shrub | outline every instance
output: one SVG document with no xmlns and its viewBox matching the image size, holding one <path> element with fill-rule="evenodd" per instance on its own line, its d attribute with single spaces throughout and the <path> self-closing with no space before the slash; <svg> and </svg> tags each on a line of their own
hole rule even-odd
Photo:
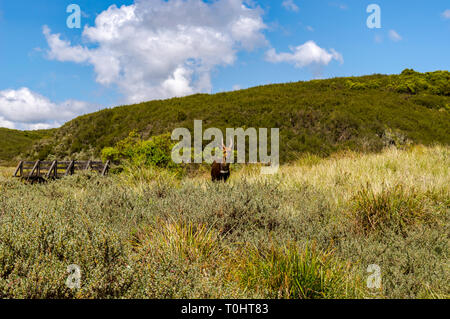
<svg viewBox="0 0 450 319">
<path fill-rule="evenodd" d="M 166 134 L 155 136 L 150 139 L 145 141 L 140 139 L 139 135 L 133 130 L 126 139 L 120 141 L 113 147 L 107 147 L 102 150 L 102 160 L 110 160 L 116 163 L 123 161 L 130 165 L 137 167 L 154 167 L 172 169 L 177 168 L 177 165 L 172 161 L 171 157 L 172 149 L 176 144 L 170 139 L 170 134 Z"/>
<path fill-rule="evenodd" d="M 395 130 L 388 128 L 386 128 L 382 136 L 382 140 L 384 144 L 385 147 L 389 147 L 389 146 L 393 145 L 399 148 L 411 145 L 412 143 L 403 132 L 399 130 Z"/>
<path fill-rule="evenodd" d="M 385 228 L 389 228 L 398 233 L 403 234 L 408 227 L 416 223 L 427 223 L 433 220 L 427 205 L 427 198 L 422 194 L 413 189 L 407 189 L 400 184 L 390 188 L 384 186 L 381 192 L 377 193 L 368 185 L 362 188 L 353 199 L 354 211 L 357 223 L 359 229 L 366 233 L 383 231 Z"/>
<path fill-rule="evenodd" d="M 254 249 L 248 253 L 239 274 L 241 281 L 245 288 L 260 291 L 267 298 L 304 299 L 331 298 L 348 298 L 355 297 L 360 293 L 358 289 L 359 281 L 351 282 L 348 278 L 349 265 L 343 264 L 336 260 L 331 252 L 320 251 L 313 246 L 305 246 L 302 251 L 295 244 L 289 244 L 283 247 L 273 246 L 263 251 Z"/>
<path fill-rule="evenodd" d="M 116 164 L 118 164 L 120 160 L 120 152 L 115 148 L 111 147 L 107 147 L 103 149 L 101 153 L 101 157 L 104 162 L 108 161 L 108 160 Z"/>
<path fill-rule="evenodd" d="M 216 258 L 220 253 L 219 237 L 218 233 L 211 228 L 201 224 L 195 224 L 191 222 L 177 222 L 174 220 L 165 220 L 159 219 L 154 226 L 144 228 L 137 232 L 133 236 L 132 243 L 135 248 L 146 254 L 151 254 L 156 258 L 162 260 L 169 258 L 173 258 L 181 262 L 204 262 Z"/>
<path fill-rule="evenodd" d="M 435 109 L 446 108 L 446 103 L 447 99 L 445 98 L 446 97 L 427 94 L 423 94 L 416 96 L 411 100 L 416 104 L 424 106 L 430 109 Z"/>
</svg>

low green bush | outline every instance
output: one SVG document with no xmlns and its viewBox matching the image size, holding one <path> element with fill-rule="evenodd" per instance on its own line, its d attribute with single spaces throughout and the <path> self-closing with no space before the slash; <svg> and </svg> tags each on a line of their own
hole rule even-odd
<svg viewBox="0 0 450 319">
<path fill-rule="evenodd" d="M 102 160 L 104 161 L 109 160 L 116 164 L 124 163 L 125 165 L 135 167 L 149 167 L 162 168 L 172 170 L 180 169 L 171 159 L 172 150 L 176 143 L 171 140 L 170 134 L 166 134 L 155 136 L 148 140 L 142 140 L 139 135 L 133 130 L 126 139 L 120 141 L 113 147 L 107 147 L 102 150 Z"/>
</svg>

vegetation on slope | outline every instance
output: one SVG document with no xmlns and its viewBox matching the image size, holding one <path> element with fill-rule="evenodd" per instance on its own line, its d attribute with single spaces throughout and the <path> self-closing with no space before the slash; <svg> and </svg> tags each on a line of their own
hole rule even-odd
<svg viewBox="0 0 450 319">
<path fill-rule="evenodd" d="M 185 127 L 193 131 L 194 119 L 203 120 L 204 128 L 217 127 L 223 130 L 228 127 L 280 128 L 280 154 L 282 162 L 293 160 L 301 153 L 309 153 L 321 156 L 327 156 L 337 151 L 346 149 L 365 152 L 380 151 L 386 144 L 418 143 L 428 145 L 437 142 L 446 145 L 450 144 L 450 71 L 422 73 L 406 70 L 399 75 L 379 75 L 321 80 L 262 86 L 244 90 L 211 95 L 199 94 L 182 98 L 176 98 L 108 109 L 76 118 L 57 130 L 53 137 L 39 142 L 27 156 L 35 158 L 54 157 L 59 158 L 76 157 L 81 159 L 98 158 L 103 148 L 112 146 L 135 130 L 145 139 L 151 136 L 167 133 L 178 127 Z"/>
<path fill-rule="evenodd" d="M 169 171 L 149 167 L 134 175 L 126 173 L 104 177 L 85 172 L 43 185 L 27 185 L 10 177 L 11 170 L 2 169 L 0 176 L 0 298 L 355 298 L 449 298 L 448 271 L 449 246 L 448 242 L 450 207 L 450 148 L 439 146 L 431 148 L 416 146 L 404 150 L 389 149 L 377 154 L 364 154 L 349 152 L 324 159 L 309 155 L 290 165 L 282 166 L 277 176 L 260 175 L 256 166 L 244 166 L 232 175 L 229 183 L 212 184 L 206 174 L 193 178 L 175 179 Z M 381 268 L 381 289 L 366 288 L 367 269 L 372 263 Z M 69 289 L 66 285 L 68 265 L 81 266 L 80 289 Z"/>
<path fill-rule="evenodd" d="M 20 154 L 25 152 L 32 148 L 33 144 L 37 141 L 50 137 L 53 131 L 51 130 L 27 131 L 12 130 L 5 128 L 0 128 L 0 165 L 8 165 L 13 164 L 13 160 Z"/>
</svg>

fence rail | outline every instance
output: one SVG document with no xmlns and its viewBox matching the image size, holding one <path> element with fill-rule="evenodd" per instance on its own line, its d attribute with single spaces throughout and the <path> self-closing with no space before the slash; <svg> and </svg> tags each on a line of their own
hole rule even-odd
<svg viewBox="0 0 450 319">
<path fill-rule="evenodd" d="M 28 180 L 45 179 L 45 180 L 52 179 L 56 179 L 64 176 L 73 175 L 75 171 L 84 170 L 93 170 L 99 172 L 103 177 L 108 173 L 110 166 L 110 160 L 105 163 L 98 161 L 78 161 L 74 160 L 70 161 L 39 161 L 20 161 L 14 173 L 13 177 L 17 177 L 24 178 Z"/>
</svg>

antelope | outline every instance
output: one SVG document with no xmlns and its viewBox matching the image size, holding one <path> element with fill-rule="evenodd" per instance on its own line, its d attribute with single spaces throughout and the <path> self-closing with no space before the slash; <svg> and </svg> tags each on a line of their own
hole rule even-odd
<svg viewBox="0 0 450 319">
<path fill-rule="evenodd" d="M 223 138 L 222 141 L 222 149 L 223 155 L 222 159 L 219 163 L 215 161 L 214 161 L 212 165 L 211 172 L 212 181 L 222 181 L 226 182 L 230 175 L 230 163 L 226 162 L 229 155 L 232 151 L 233 147 L 233 141 L 234 140 L 230 139 L 230 146 L 227 147 L 223 142 Z"/>
</svg>

